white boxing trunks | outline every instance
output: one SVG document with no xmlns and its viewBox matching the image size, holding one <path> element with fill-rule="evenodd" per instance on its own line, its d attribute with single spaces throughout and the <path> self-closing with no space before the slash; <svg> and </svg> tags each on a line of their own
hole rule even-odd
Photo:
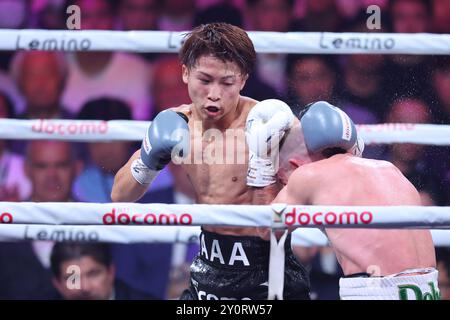
<svg viewBox="0 0 450 320">
<path fill-rule="evenodd" d="M 438 286 L 438 271 L 434 268 L 424 268 L 422 269 L 409 269 L 399 273 L 381 277 L 349 277 L 341 278 L 339 282 L 340 288 L 340 296 L 342 300 L 440 300 L 440 292 Z"/>
</svg>

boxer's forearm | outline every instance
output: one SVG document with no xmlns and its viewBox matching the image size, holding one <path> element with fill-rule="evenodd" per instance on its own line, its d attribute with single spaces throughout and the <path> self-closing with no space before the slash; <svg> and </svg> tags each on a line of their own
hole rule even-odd
<svg viewBox="0 0 450 320">
<path fill-rule="evenodd" d="M 134 160 L 140 158 L 140 150 L 137 150 L 129 160 L 117 173 L 115 177 L 113 186 L 111 194 L 111 198 L 113 202 L 133 202 L 139 199 L 144 195 L 147 190 L 149 186 L 138 183 L 131 173 L 131 165 Z"/>
<path fill-rule="evenodd" d="M 252 204 L 257 205 L 266 205 L 271 203 L 275 198 L 280 191 L 281 191 L 282 187 L 279 183 L 275 183 L 265 187 L 252 187 L 253 191 Z"/>
</svg>

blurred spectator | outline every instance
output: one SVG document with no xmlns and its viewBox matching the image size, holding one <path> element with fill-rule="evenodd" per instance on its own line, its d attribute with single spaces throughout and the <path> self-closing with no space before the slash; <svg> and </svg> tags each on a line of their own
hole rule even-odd
<svg viewBox="0 0 450 320">
<path fill-rule="evenodd" d="M 362 11 L 366 12 L 366 10 L 369 6 L 374 5 L 378 6 L 381 10 L 381 12 L 386 12 L 383 10 L 387 10 L 387 5 L 388 7 L 389 0 L 336 0 L 336 5 L 338 9 L 339 14 L 341 15 L 343 19 L 347 20 L 351 20 L 354 18 Z M 365 16 L 368 17 L 368 15 Z"/>
<path fill-rule="evenodd" d="M 0 91 L 7 95 L 11 101 L 14 109 L 14 114 L 16 115 L 23 112 L 25 103 L 22 96 L 19 91 L 15 83 L 12 79 L 9 72 L 0 70 Z M 9 65 L 8 67 L 7 69 L 9 69 Z"/>
<path fill-rule="evenodd" d="M 119 10 L 119 14 L 121 25 L 124 30 L 158 30 L 157 20 L 161 10 L 162 4 L 162 0 L 120 0 Z"/>
<path fill-rule="evenodd" d="M 82 18 L 80 19 L 81 25 L 81 30 L 113 30 L 115 22 L 117 11 L 118 1 L 102 0 L 69 0 L 66 6 L 75 5 L 81 8 Z"/>
<path fill-rule="evenodd" d="M 196 0 L 163 0 L 163 8 L 158 22 L 160 30 L 175 31 L 190 31 L 193 27 L 194 18 L 196 11 Z"/>
<path fill-rule="evenodd" d="M 427 101 L 431 98 L 431 90 L 430 86 L 431 80 L 431 68 L 429 56 L 419 55 L 389 55 L 385 67 L 385 82 L 386 93 L 393 101 L 406 96 L 417 96 Z M 430 17 L 431 9 L 429 0 L 391 0 L 389 9 L 391 16 L 391 27 L 393 32 L 398 33 L 421 33 L 430 31 Z"/>
<path fill-rule="evenodd" d="M 31 0 L 0 0 L 0 29 L 22 29 L 27 28 L 28 24 L 30 20 L 31 8 Z"/>
<path fill-rule="evenodd" d="M 30 181 L 26 178 L 24 171 L 24 161 L 22 156 L 15 154 L 8 150 L 7 141 L 5 140 L 0 140 L 0 201 L 18 201 L 27 199 L 30 195 L 31 189 Z M 13 107 L 8 97 L 0 91 L 0 118 L 13 118 L 14 116 Z"/>
<path fill-rule="evenodd" d="M 151 114 L 150 98 L 147 89 L 151 80 L 149 70 L 150 66 L 141 58 L 135 55 L 118 52 L 90 52 L 77 52 L 69 56 L 69 76 L 63 96 L 64 104 L 72 113 L 77 114 L 85 103 L 90 100 L 104 96 L 108 96 L 124 100 L 132 107 L 133 120 L 148 120 Z M 115 15 L 115 6 L 112 1 L 102 0 L 74 0 L 74 4 L 78 5 L 83 13 L 81 24 L 82 29 L 105 30 L 113 29 Z"/>
<path fill-rule="evenodd" d="M 440 56 L 434 58 L 433 85 L 436 98 L 435 104 L 433 106 L 436 123 L 446 125 L 450 124 L 450 56 Z M 437 169 L 441 184 L 441 188 L 446 196 L 442 205 L 450 205 L 450 162 L 447 160 L 450 159 L 450 147 L 448 146 L 433 147 L 433 166 Z"/>
<path fill-rule="evenodd" d="M 450 124 L 450 56 L 439 56 L 434 58 L 434 64 L 432 81 L 433 87 L 437 100 L 437 104 L 434 108 L 435 118 L 436 116 L 437 123 L 444 124 Z"/>
<path fill-rule="evenodd" d="M 355 123 L 362 124 L 377 123 L 385 114 L 387 110 L 386 106 L 389 100 L 384 93 L 383 80 L 383 68 L 385 59 L 383 55 L 365 54 L 355 54 L 353 55 L 345 55 L 342 64 L 342 72 L 339 76 L 342 81 L 338 81 L 338 93 L 341 107 L 349 114 Z M 345 31 L 350 32 L 378 32 L 377 30 L 373 31 L 368 30 L 366 24 L 367 16 L 365 12 L 361 12 L 352 22 Z"/>
<path fill-rule="evenodd" d="M 435 205 L 439 204 L 443 196 L 439 187 L 439 178 L 434 171 L 429 160 L 430 155 L 428 146 L 415 144 L 402 143 L 400 144 L 392 144 L 390 147 L 390 154 L 388 158 L 410 181 L 419 191 L 425 204 L 430 204 L 431 201 Z M 421 100 L 412 98 L 408 98 L 397 101 L 393 104 L 387 118 L 386 122 L 393 123 L 417 123 L 422 124 L 431 122 L 430 108 Z"/>
<path fill-rule="evenodd" d="M 391 0 L 390 3 L 389 10 L 391 17 L 391 26 L 393 31 L 397 33 L 420 33 L 429 31 L 430 27 L 430 17 L 431 9 L 429 0 Z"/>
<path fill-rule="evenodd" d="M 61 30 L 66 29 L 66 20 L 69 16 L 66 12 L 68 5 L 67 6 L 68 0 L 42 0 L 40 1 L 34 1 L 34 5 L 36 24 L 37 28 L 44 29 L 57 30 Z"/>
<path fill-rule="evenodd" d="M 24 99 L 25 103 L 25 110 L 17 117 L 23 119 L 68 119 L 73 117 L 63 106 L 61 100 L 62 93 L 64 89 L 67 77 L 67 63 L 63 53 L 51 51 L 18 51 L 13 58 L 10 73 Z M 26 143 L 22 140 L 15 140 L 11 145 L 12 150 L 17 153 L 22 155 L 25 153 Z"/>
<path fill-rule="evenodd" d="M 224 22 L 243 28 L 243 17 L 241 12 L 238 8 L 231 4 L 227 1 L 222 1 L 218 3 L 207 7 L 207 8 L 197 11 L 194 20 L 194 27 L 203 24 L 218 22 Z"/>
<path fill-rule="evenodd" d="M 288 67 L 287 67 L 289 83 L 289 99 L 292 101 L 291 106 L 298 109 L 297 112 L 305 105 L 312 102 L 320 100 L 325 100 L 331 102 L 335 101 L 334 90 L 336 83 L 336 79 L 335 64 L 331 57 L 322 55 L 290 55 L 288 61 Z"/>
<path fill-rule="evenodd" d="M 305 16 L 301 19 L 300 24 L 300 31 L 317 32 L 325 31 L 330 32 L 338 32 L 342 27 L 343 22 L 339 12 L 337 4 L 335 0 L 305 0 L 306 4 L 306 9 Z"/>
<path fill-rule="evenodd" d="M 337 86 L 338 104 L 353 120 L 357 124 L 372 124 L 379 123 L 386 113 L 389 100 L 385 93 L 383 77 L 383 69 L 385 58 L 383 55 L 366 54 L 356 54 L 342 56 L 342 71 L 338 76 Z M 352 22 L 348 24 L 346 32 L 378 32 L 382 30 L 368 30 L 366 25 L 367 15 L 364 11 L 354 18 Z M 368 158 L 375 158 L 380 159 L 384 151 L 384 146 L 380 145 L 366 145 L 364 152 L 364 156 Z"/>
<path fill-rule="evenodd" d="M 166 55 L 157 60 L 154 66 L 154 77 L 159 81 L 154 81 L 150 89 L 153 100 L 155 115 L 160 112 L 168 108 L 176 107 L 182 104 L 188 104 L 192 103 L 187 90 L 187 86 L 182 79 L 182 67 L 177 55 Z"/>
<path fill-rule="evenodd" d="M 450 33 L 450 1 L 446 0 L 432 0 L 432 12 L 433 10 L 432 19 L 432 31 L 436 33 Z"/>
<path fill-rule="evenodd" d="M 293 24 L 293 12 L 294 0 L 246 0 L 246 14 L 249 24 L 248 29 L 258 31 L 285 32 L 291 31 L 295 28 Z M 279 96 L 285 96 L 287 89 L 286 77 L 285 73 L 286 67 L 286 54 L 260 54 L 257 54 L 256 70 L 255 75 L 263 82 L 271 86 Z"/>
<path fill-rule="evenodd" d="M 436 253 L 437 267 L 439 274 L 438 282 L 439 288 L 441 295 L 441 300 L 450 300 L 450 248 L 446 247 L 436 248 Z"/>
<path fill-rule="evenodd" d="M 117 268 L 117 277 L 134 289 L 144 292 L 154 297 L 161 299 L 165 297 L 169 274 L 172 245 L 168 244 L 146 244 L 112 244 L 111 248 L 114 262 Z M 86 168 L 75 182 L 74 192 L 82 201 L 91 202 L 111 202 L 110 196 L 115 174 L 124 164 L 132 153 L 132 143 L 125 141 L 117 141 L 113 142 L 99 142 L 87 144 L 87 151 Z M 131 120 L 131 114 L 128 105 L 120 100 L 108 98 L 102 98 L 86 102 L 77 119 L 88 120 Z M 172 191 L 172 178 L 169 171 L 165 169 L 158 176 L 152 188 L 138 201 L 142 203 L 171 203 L 173 198 Z"/>
<path fill-rule="evenodd" d="M 32 184 L 32 192 L 30 200 L 34 202 L 63 202 L 75 200 L 72 194 L 72 186 L 76 177 L 81 170 L 81 164 L 77 159 L 76 149 L 68 142 L 55 140 L 49 141 L 37 140 L 33 140 L 28 143 L 27 149 L 25 167 L 25 172 Z"/>
<path fill-rule="evenodd" d="M 19 118 L 30 119 L 39 119 L 70 118 L 71 116 L 68 112 L 64 110 L 61 104 L 61 97 L 67 76 L 67 66 L 65 56 L 61 53 L 50 51 L 18 51 L 14 57 L 11 66 L 11 74 L 24 98 L 26 104 L 24 113 L 18 116 Z"/>
<path fill-rule="evenodd" d="M 158 30 L 158 18 L 161 12 L 163 1 L 161 0 L 121 0 L 119 7 L 119 15 L 121 27 L 124 31 L 137 30 L 141 31 L 150 30 Z M 160 54 L 158 53 L 153 53 L 145 52 L 143 53 L 135 53 L 150 62 L 155 60 Z"/>
<path fill-rule="evenodd" d="M 50 241 L 29 241 L 12 243 L 0 242 L 0 261 L 5 262 L 0 264 L 0 297 L 4 299 L 54 299 L 57 294 L 51 283 L 50 260 L 50 253 L 54 243 Z M 27 150 L 27 157 L 25 165 L 25 171 L 31 181 L 32 187 L 31 202 L 59 202 L 74 201 L 71 195 L 71 186 L 79 168 L 75 152 L 70 143 L 61 141 L 44 141 L 34 140 L 29 143 Z"/>
<path fill-rule="evenodd" d="M 95 243 L 57 243 L 53 248 L 51 255 L 51 268 L 53 276 L 52 281 L 55 286 L 64 300 L 137 300 L 152 299 L 155 298 L 139 291 L 131 288 L 116 278 L 115 273 L 116 269 L 111 256 L 110 249 L 107 244 Z"/>
<path fill-rule="evenodd" d="M 74 192 L 81 201 L 92 202 L 111 202 L 110 194 L 115 174 L 125 163 L 132 153 L 133 143 L 128 141 L 116 141 L 112 142 L 94 142 L 86 144 L 87 151 L 82 153 L 86 156 L 86 165 L 84 170 L 78 177 L 74 186 Z M 111 98 L 101 98 L 89 101 L 84 105 L 77 118 L 80 120 L 131 120 L 131 114 L 129 106 L 123 101 Z M 172 183 L 170 174 L 165 169 L 155 180 L 151 190 L 155 194 L 143 196 L 151 202 L 163 202 L 168 197 L 169 191 L 165 191 L 170 188 Z"/>
<path fill-rule="evenodd" d="M 246 0 L 246 15 L 249 20 L 247 28 L 250 30 L 261 31 L 286 32 L 291 30 L 294 28 L 293 23 L 293 14 L 294 0 Z"/>
</svg>

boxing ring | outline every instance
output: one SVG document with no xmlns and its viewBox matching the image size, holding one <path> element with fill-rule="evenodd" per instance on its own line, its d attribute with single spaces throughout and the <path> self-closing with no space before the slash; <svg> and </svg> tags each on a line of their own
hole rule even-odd
<svg viewBox="0 0 450 320">
<path fill-rule="evenodd" d="M 292 237 L 293 245 L 328 245 L 327 237 L 317 228 L 431 228 L 435 246 L 450 246 L 450 224 L 450 207 L 389 206 L 323 206 L 285 205 L 281 204 L 261 206 L 247 205 L 187 205 L 116 203 L 28 203 L 0 202 L 0 241 L 37 240 L 68 241 L 96 241 L 121 243 L 154 242 L 197 242 L 201 225 L 253 227 L 265 227 L 273 229 L 285 229 L 291 226 L 298 226 Z M 351 54 L 450 54 L 450 35 L 361 33 L 248 32 L 257 52 L 264 53 Z M 61 31 L 39 30 L 0 30 L 0 50 L 119 51 L 142 52 L 177 52 L 182 44 L 183 33 L 162 31 Z M 0 119 L 0 139 L 53 140 L 63 140 L 81 142 L 108 141 L 141 141 L 150 122 L 140 121 L 27 120 Z M 409 143 L 443 146 L 450 146 L 450 125 L 414 124 L 386 124 L 357 125 L 358 133 L 367 145 L 374 144 Z"/>
</svg>

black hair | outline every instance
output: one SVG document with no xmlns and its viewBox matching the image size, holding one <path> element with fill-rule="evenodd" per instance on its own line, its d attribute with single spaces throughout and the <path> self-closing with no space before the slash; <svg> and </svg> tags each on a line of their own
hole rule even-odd
<svg viewBox="0 0 450 320">
<path fill-rule="evenodd" d="M 287 57 L 286 70 L 286 74 L 290 79 L 293 75 L 294 69 L 295 69 L 295 65 L 300 61 L 306 60 L 309 59 L 314 59 L 318 60 L 323 63 L 326 67 L 334 73 L 337 74 L 337 64 L 335 60 L 331 55 L 301 54 L 289 54 Z"/>
<path fill-rule="evenodd" d="M 185 40 L 179 52 L 179 57 L 182 63 L 189 69 L 193 68 L 201 57 L 205 55 L 210 55 L 225 62 L 228 61 L 236 63 L 243 75 L 249 74 L 253 71 L 256 61 L 256 53 L 252 42 L 247 33 L 242 29 L 236 26 L 226 23 L 219 22 L 198 26 L 185 36 Z"/>
<path fill-rule="evenodd" d="M 82 120 L 106 120 L 104 121 L 113 120 L 131 120 L 132 118 L 131 111 L 129 105 L 125 102 L 121 100 L 113 98 L 98 98 L 100 99 L 91 100 L 84 104 L 81 110 L 77 115 L 77 119 Z"/>
<path fill-rule="evenodd" d="M 58 242 L 53 247 L 50 260 L 51 262 L 51 269 L 54 276 L 58 278 L 61 276 L 61 265 L 67 261 L 80 259 L 84 257 L 89 257 L 98 263 L 108 268 L 112 265 L 112 258 L 109 245 L 105 243 L 92 243 Z"/>
</svg>

